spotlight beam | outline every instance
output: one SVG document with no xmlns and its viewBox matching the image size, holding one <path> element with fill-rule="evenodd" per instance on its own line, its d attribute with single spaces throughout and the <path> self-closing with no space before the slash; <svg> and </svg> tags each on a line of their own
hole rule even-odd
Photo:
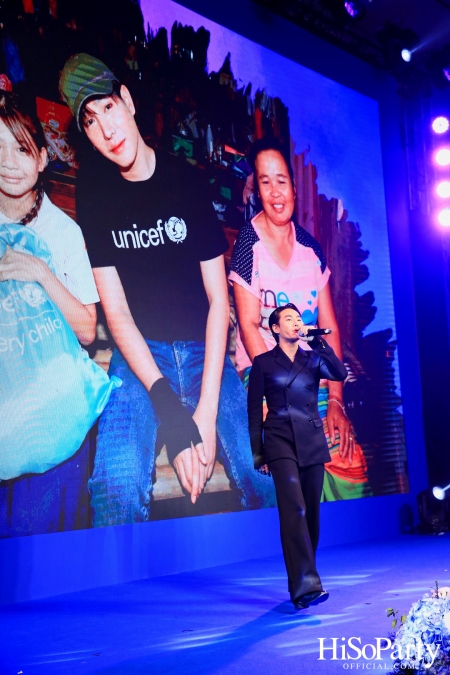
<svg viewBox="0 0 450 675">
<path fill-rule="evenodd" d="M 450 488 L 450 484 L 443 488 L 437 487 L 433 487 L 432 491 L 435 498 L 442 501 L 445 497 L 445 492 Z"/>
<path fill-rule="evenodd" d="M 446 117 L 442 116 L 438 116 L 440 117 L 435 118 L 432 123 L 432 127 L 433 131 L 437 134 L 441 134 L 446 132 L 449 129 L 450 125 L 449 121 Z"/>
<path fill-rule="evenodd" d="M 446 147 L 444 147 L 437 151 L 435 155 L 435 160 L 438 165 L 442 167 L 448 166 L 450 163 L 450 148 Z"/>
</svg>

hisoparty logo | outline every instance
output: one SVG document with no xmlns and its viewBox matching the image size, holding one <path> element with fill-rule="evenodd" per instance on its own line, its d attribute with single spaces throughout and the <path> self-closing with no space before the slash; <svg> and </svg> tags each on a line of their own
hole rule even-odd
<svg viewBox="0 0 450 675">
<path fill-rule="evenodd" d="M 178 244 L 184 241 L 187 235 L 187 227 L 183 219 L 175 217 L 171 217 L 162 227 L 163 221 L 159 218 L 156 228 L 143 229 L 138 230 L 137 225 L 133 224 L 133 230 L 119 231 L 112 231 L 112 235 L 114 243 L 117 248 L 135 249 L 146 248 L 165 244 L 164 234 L 164 230 L 170 241 Z"/>
<path fill-rule="evenodd" d="M 402 647 L 388 638 L 375 638 L 375 644 L 367 643 L 363 645 L 360 637 L 340 638 L 318 638 L 320 645 L 320 654 L 317 661 L 323 661 L 328 659 L 332 661 L 342 661 L 342 669 L 347 670 L 392 670 L 392 664 L 379 662 L 383 660 L 382 652 L 390 651 L 389 657 L 393 661 L 397 661 L 416 664 L 415 669 L 421 667 L 426 671 L 432 667 L 440 649 L 440 643 L 428 644 L 423 644 L 414 640 Z M 400 671 L 404 668 L 401 664 Z"/>
</svg>

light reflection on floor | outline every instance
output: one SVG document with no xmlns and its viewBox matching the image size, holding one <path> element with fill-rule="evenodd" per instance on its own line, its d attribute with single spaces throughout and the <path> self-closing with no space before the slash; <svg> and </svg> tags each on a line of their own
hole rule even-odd
<svg viewBox="0 0 450 675">
<path fill-rule="evenodd" d="M 319 637 L 329 647 L 334 636 L 340 645 L 353 636 L 361 637 L 361 644 L 374 643 L 376 637 L 385 637 L 391 628 L 385 609 L 392 606 L 404 612 L 439 580 L 441 586 L 449 584 L 448 562 L 450 551 L 450 536 L 436 538 L 405 536 L 397 540 L 322 549 L 319 553 L 319 566 L 325 587 L 330 591 L 330 599 L 318 607 L 296 612 L 287 598 L 287 584 L 281 557 L 269 558 L 105 588 L 0 609 L 0 675 L 71 675 L 76 673 L 110 675 L 317 675 L 345 673 L 343 660 L 331 661 L 332 651 L 325 652 L 324 660 L 319 661 Z M 383 655 L 384 663 L 390 666 L 389 655 Z"/>
</svg>

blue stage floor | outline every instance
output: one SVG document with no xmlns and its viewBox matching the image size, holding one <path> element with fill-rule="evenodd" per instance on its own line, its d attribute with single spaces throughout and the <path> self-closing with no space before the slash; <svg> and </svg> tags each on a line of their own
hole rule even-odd
<svg viewBox="0 0 450 675">
<path fill-rule="evenodd" d="M 375 642 L 375 637 L 385 637 L 390 627 L 385 611 L 390 605 L 404 612 L 439 579 L 440 585 L 450 585 L 450 536 L 406 536 L 393 540 L 326 548 L 319 551 L 319 567 L 324 585 L 330 592 L 329 601 L 315 608 L 296 613 L 287 599 L 285 571 L 281 557 L 267 558 L 62 596 L 51 599 L 7 606 L 0 609 L 0 675 L 62 675 L 99 673 L 111 675 L 274 675 L 301 675 L 348 672 L 343 661 L 331 661 L 332 652 L 325 652 L 326 660 L 319 661 L 319 638 L 340 638 L 360 637 L 362 645 Z M 370 672 L 388 672 L 390 659 L 385 656 L 383 661 L 370 662 Z M 362 659 L 352 663 L 354 671 L 369 663 Z"/>
</svg>

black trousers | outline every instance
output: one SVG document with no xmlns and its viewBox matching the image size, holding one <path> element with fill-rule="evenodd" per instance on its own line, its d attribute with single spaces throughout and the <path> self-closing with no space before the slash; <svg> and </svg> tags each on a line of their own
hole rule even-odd
<svg viewBox="0 0 450 675">
<path fill-rule="evenodd" d="M 269 466 L 275 484 L 278 506 L 282 546 L 288 578 L 288 585 L 290 596 L 293 602 L 306 593 L 322 590 L 322 584 L 316 568 L 316 554 L 319 538 L 320 501 L 324 477 L 324 464 L 310 466 L 301 468 L 295 458 L 281 458 L 270 462 Z"/>
</svg>

